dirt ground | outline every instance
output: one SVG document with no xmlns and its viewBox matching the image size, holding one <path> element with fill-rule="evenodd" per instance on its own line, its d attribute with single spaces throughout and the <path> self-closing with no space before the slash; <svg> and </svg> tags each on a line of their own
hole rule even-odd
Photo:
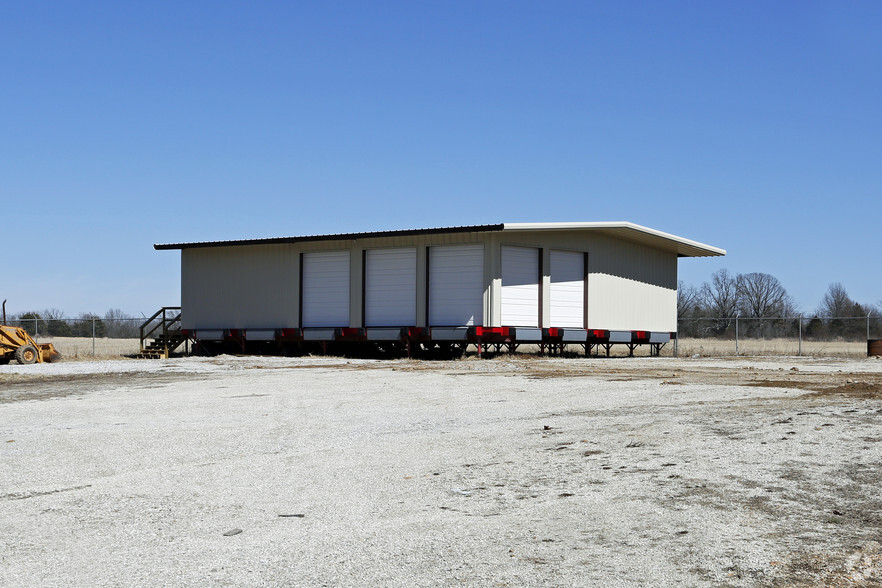
<svg viewBox="0 0 882 588">
<path fill-rule="evenodd" d="M 682 586 L 735 587 L 882 586 L 882 360 L 826 358 L 513 358 L 449 361 L 381 361 L 322 358 L 219 357 L 145 361 L 84 361 L 28 366 L 0 366 L 0 586 Z"/>
</svg>

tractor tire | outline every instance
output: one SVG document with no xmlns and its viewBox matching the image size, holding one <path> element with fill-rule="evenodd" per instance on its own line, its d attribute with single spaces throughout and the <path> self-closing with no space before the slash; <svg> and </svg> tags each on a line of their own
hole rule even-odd
<svg viewBox="0 0 882 588">
<path fill-rule="evenodd" d="M 28 344 L 20 347 L 15 351 L 15 357 L 18 363 L 24 365 L 36 363 L 39 356 L 39 351 L 32 345 Z"/>
</svg>

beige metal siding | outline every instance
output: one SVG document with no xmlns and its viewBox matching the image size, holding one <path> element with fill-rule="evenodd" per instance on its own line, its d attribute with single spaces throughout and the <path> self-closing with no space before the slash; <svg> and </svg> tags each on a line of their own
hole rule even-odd
<svg viewBox="0 0 882 588">
<path fill-rule="evenodd" d="M 346 250 L 350 252 L 350 326 L 361 326 L 362 250 L 391 247 L 417 247 L 416 322 L 422 325 L 426 316 L 425 247 L 484 243 L 484 325 L 500 326 L 502 322 L 502 246 L 544 248 L 544 275 L 541 281 L 543 325 L 549 319 L 551 295 L 550 249 L 589 252 L 587 326 L 598 329 L 675 331 L 676 327 L 677 258 L 675 253 L 597 233 L 576 230 L 440 234 L 333 241 L 183 249 L 182 254 L 182 297 L 184 328 L 278 328 L 298 326 L 300 253 Z"/>
<path fill-rule="evenodd" d="M 668 332 L 676 331 L 676 292 L 649 284 L 606 274 L 591 274 L 589 278 L 588 305 L 588 327 L 612 330 L 644 330 Z"/>
<path fill-rule="evenodd" d="M 601 256 L 592 252 L 589 263 L 588 315 L 589 328 L 620 330 L 676 331 L 676 293 L 677 255 L 647 248 L 638 244 L 623 243 L 602 249 Z"/>
<path fill-rule="evenodd" d="M 299 256 L 291 245 L 258 245 L 217 248 L 188 249 L 182 250 L 182 325 L 184 329 L 249 328 L 285 328 L 298 326 L 298 298 Z"/>
<path fill-rule="evenodd" d="M 553 249 L 565 249 L 589 252 L 588 303 L 587 327 L 599 329 L 676 331 L 677 254 L 673 252 L 659 250 L 643 244 L 631 242 L 601 234 L 572 231 L 502 233 L 505 245 L 517 245 Z M 543 300 L 550 300 L 549 279 L 543 281 Z M 494 283 L 496 296 L 500 288 Z M 495 254 L 500 255 L 497 247 Z"/>
</svg>

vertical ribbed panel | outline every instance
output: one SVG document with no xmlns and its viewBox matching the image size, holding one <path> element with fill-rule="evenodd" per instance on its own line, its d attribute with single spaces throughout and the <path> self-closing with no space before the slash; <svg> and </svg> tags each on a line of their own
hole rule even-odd
<svg viewBox="0 0 882 588">
<path fill-rule="evenodd" d="M 501 250 L 502 274 L 501 301 L 501 321 L 503 326 L 538 326 L 539 316 L 539 250 L 534 248 L 503 246 Z"/>
<path fill-rule="evenodd" d="M 484 261 L 484 245 L 479 245 L 431 247 L 429 255 L 429 324 L 435 326 L 466 326 L 483 325 Z"/>
<path fill-rule="evenodd" d="M 333 251 L 303 253 L 303 327 L 349 327 L 350 310 L 349 305 L 350 283 L 350 251 Z"/>
<path fill-rule="evenodd" d="M 393 249 L 373 249 L 365 252 L 365 326 L 412 326 L 416 324 L 416 248 L 397 248 Z"/>
<path fill-rule="evenodd" d="M 182 250 L 182 327 L 186 329 L 239 328 L 281 328 L 298 326 L 298 298 L 299 255 L 293 246 L 281 244 Z"/>
<path fill-rule="evenodd" d="M 550 327 L 567 327 L 582 328 L 584 320 L 584 253 L 567 251 L 552 250 L 550 257 Z"/>
<path fill-rule="evenodd" d="M 589 328 L 616 330 L 676 331 L 676 291 L 633 280 L 605 274 L 592 273 L 589 278 Z"/>
</svg>

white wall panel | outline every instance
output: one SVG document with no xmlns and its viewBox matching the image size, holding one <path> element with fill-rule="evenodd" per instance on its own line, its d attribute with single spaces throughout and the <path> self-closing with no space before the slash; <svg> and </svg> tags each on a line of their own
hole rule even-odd
<svg viewBox="0 0 882 588">
<path fill-rule="evenodd" d="M 350 316 L 349 312 L 350 274 L 350 251 L 328 251 L 304 253 L 302 257 L 303 268 L 302 307 L 303 327 L 348 327 Z"/>
<path fill-rule="evenodd" d="M 535 248 L 501 246 L 502 275 L 501 298 L 501 322 L 503 326 L 538 326 L 539 316 L 539 250 Z"/>
<path fill-rule="evenodd" d="M 412 326 L 416 324 L 416 248 L 396 248 L 394 249 L 374 249 L 365 251 L 365 326 Z"/>
<path fill-rule="evenodd" d="M 584 253 L 568 251 L 552 250 L 550 254 L 550 327 L 567 327 L 582 328 L 584 324 L 584 284 L 585 280 Z"/>
<path fill-rule="evenodd" d="M 433 326 L 479 326 L 483 324 L 484 292 L 484 245 L 462 245 L 430 247 L 429 252 L 429 324 Z"/>
<path fill-rule="evenodd" d="M 646 283 L 601 273 L 590 273 L 589 284 L 588 306 L 589 328 L 622 330 L 677 331 L 676 313 L 676 291 Z"/>
</svg>

